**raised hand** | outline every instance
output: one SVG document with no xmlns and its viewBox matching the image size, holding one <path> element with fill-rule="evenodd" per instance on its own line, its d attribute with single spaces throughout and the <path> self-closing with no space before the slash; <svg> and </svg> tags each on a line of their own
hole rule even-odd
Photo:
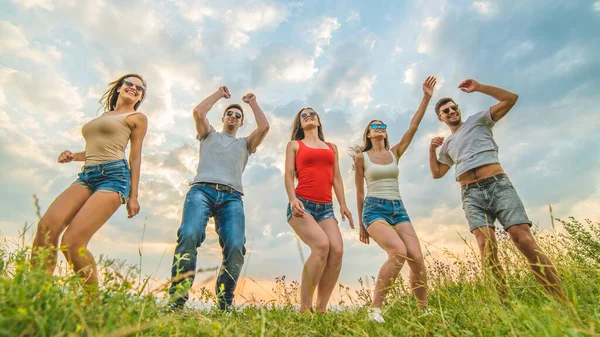
<svg viewBox="0 0 600 337">
<path fill-rule="evenodd" d="M 246 95 L 242 97 L 243 102 L 247 103 L 248 104 L 253 103 L 251 102 L 256 102 L 256 96 L 252 93 L 247 93 Z"/>
<path fill-rule="evenodd" d="M 362 223 L 360 223 L 359 226 L 360 226 L 359 235 L 359 240 L 364 243 L 367 244 L 371 243 L 370 242 L 369 237 L 370 239 L 370 236 L 367 231 L 364 227 Z"/>
<path fill-rule="evenodd" d="M 444 141 L 444 137 L 433 137 L 430 144 L 430 149 L 431 151 L 435 151 L 438 147 L 442 145 Z"/>
<path fill-rule="evenodd" d="M 470 93 L 476 90 L 480 85 L 480 83 L 473 79 L 467 79 L 465 80 L 459 84 L 458 88 L 464 92 L 469 93 Z"/>
<path fill-rule="evenodd" d="M 433 76 L 428 76 L 425 80 L 423 84 L 423 91 L 424 95 L 431 97 L 433 94 L 434 88 L 437 82 L 436 78 Z"/>
<path fill-rule="evenodd" d="M 128 214 L 128 218 L 131 218 L 138 214 L 140 210 L 140 206 L 138 200 L 134 198 L 130 198 L 128 201 L 126 206 Z"/>
<path fill-rule="evenodd" d="M 231 96 L 231 95 L 228 88 L 225 86 L 221 86 L 220 88 L 219 86 L 218 92 L 220 92 L 223 98 L 229 99 Z"/>
<path fill-rule="evenodd" d="M 354 226 L 353 219 L 352 215 L 350 211 L 347 207 L 348 206 L 341 206 L 340 209 L 340 211 L 342 215 L 342 221 L 346 222 L 345 221 L 347 217 L 349 221 L 350 228 L 352 229 L 356 228 Z"/>
<path fill-rule="evenodd" d="M 67 150 L 65 150 L 59 155 L 58 160 L 59 163 L 68 163 L 74 160 L 75 156 L 74 155 L 71 151 Z"/>
</svg>

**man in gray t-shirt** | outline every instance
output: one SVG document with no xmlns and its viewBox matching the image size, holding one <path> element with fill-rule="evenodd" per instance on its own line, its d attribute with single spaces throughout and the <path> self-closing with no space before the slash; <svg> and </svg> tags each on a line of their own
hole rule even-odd
<svg viewBox="0 0 600 337">
<path fill-rule="evenodd" d="M 194 280 L 197 256 L 197 249 L 205 239 L 208 220 L 212 215 L 222 248 L 223 260 L 216 284 L 216 291 L 219 309 L 229 310 L 232 304 L 237 281 L 243 265 L 245 252 L 245 218 L 242 197 L 243 193 L 242 174 L 250 156 L 262 142 L 269 130 L 269 125 L 265 115 L 257 103 L 255 94 L 249 93 L 241 99 L 251 107 L 256 120 L 257 127 L 248 137 L 236 138 L 237 131 L 244 124 L 244 113 L 240 105 L 232 104 L 226 107 L 222 117 L 223 127 L 221 132 L 217 132 L 209 122 L 206 116 L 215 103 L 222 98 L 229 99 L 231 95 L 227 87 L 223 86 L 202 101 L 193 111 L 197 134 L 197 138 L 200 142 L 199 161 L 196 175 L 186 196 L 181 225 L 177 232 L 177 241 L 172 268 L 172 280 L 170 290 L 170 309 L 181 309 L 188 298 L 188 291 Z"/>
<path fill-rule="evenodd" d="M 471 231 L 476 236 L 484 267 L 490 268 L 497 279 L 502 298 L 507 298 L 507 292 L 504 273 L 498 257 L 494 223 L 497 218 L 516 246 L 529 262 L 534 274 L 550 293 L 562 300 L 567 300 L 560 285 L 558 275 L 552 263 L 536 243 L 530 230 L 531 222 L 528 218 L 521 200 L 500 164 L 498 157 L 498 147 L 493 137 L 492 127 L 510 111 L 518 99 L 517 95 L 501 88 L 481 84 L 469 78 L 458 86 L 465 93 L 480 92 L 491 96 L 500 101 L 496 105 L 470 116 L 463 122 L 461 116 L 461 110 L 452 98 L 446 97 L 439 100 L 434 108 L 439 120 L 447 125 L 452 133 L 445 141 L 443 137 L 436 137 L 432 139 L 429 151 L 430 155 L 430 167 L 434 180 L 444 176 L 452 166 L 456 164 L 455 179 L 461 184 L 463 208 Z M 441 146 L 439 156 L 436 156 L 436 149 Z"/>
</svg>

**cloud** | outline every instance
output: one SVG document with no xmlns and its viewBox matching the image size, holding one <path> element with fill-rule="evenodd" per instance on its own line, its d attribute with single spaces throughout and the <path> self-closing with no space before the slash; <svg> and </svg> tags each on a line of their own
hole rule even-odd
<svg viewBox="0 0 600 337">
<path fill-rule="evenodd" d="M 496 5 L 493 3 L 489 1 L 483 1 L 479 2 L 473 2 L 471 6 L 481 14 L 485 16 L 490 16 L 495 14 L 497 10 Z"/>
<path fill-rule="evenodd" d="M 273 5 L 257 2 L 252 2 L 243 6 L 239 6 L 231 10 L 227 10 L 223 15 L 223 19 L 226 30 L 226 39 L 229 46 L 233 49 L 239 49 L 242 45 L 247 43 L 250 38 L 246 33 L 262 30 L 271 30 L 275 28 L 290 15 L 290 11 L 287 6 L 279 5 Z"/>
<path fill-rule="evenodd" d="M 270 44 L 261 50 L 257 57 L 252 61 L 253 73 L 253 83 L 259 83 L 268 81 L 285 82 L 302 82 L 312 78 L 318 70 L 313 59 L 303 54 L 301 50 L 292 46 L 281 44 Z"/>
<path fill-rule="evenodd" d="M 62 53 L 58 50 L 56 46 L 39 46 L 39 48 L 32 48 L 24 31 L 20 28 L 6 21 L 0 21 L 0 43 L 3 46 L 0 50 L 0 55 L 7 57 L 12 57 L 16 56 L 22 58 L 32 61 L 36 63 L 48 66 L 53 66 L 62 59 Z"/>
<path fill-rule="evenodd" d="M 12 0 L 13 3 L 21 7 L 26 10 L 38 7 L 46 10 L 51 11 L 54 9 L 53 0 Z"/>
<path fill-rule="evenodd" d="M 351 11 L 349 15 L 346 20 L 349 24 L 360 24 L 361 18 L 359 13 L 355 11 Z"/>
<path fill-rule="evenodd" d="M 319 57 L 323 52 L 323 47 L 329 45 L 334 32 L 339 29 L 341 25 L 336 18 L 330 17 L 323 17 L 321 21 L 315 24 L 314 27 L 309 29 L 307 33 L 309 40 L 316 44 L 315 51 L 315 57 Z"/>
</svg>

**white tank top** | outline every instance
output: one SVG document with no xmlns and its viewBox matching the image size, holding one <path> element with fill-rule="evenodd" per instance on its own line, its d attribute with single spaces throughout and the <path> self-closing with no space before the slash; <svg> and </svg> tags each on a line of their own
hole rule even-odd
<svg viewBox="0 0 600 337">
<path fill-rule="evenodd" d="M 398 177 L 399 173 L 398 162 L 393 152 L 388 150 L 394 160 L 390 164 L 384 165 L 376 164 L 370 161 L 369 157 L 367 152 L 363 152 L 364 162 L 364 176 L 367 183 L 367 196 L 391 200 L 401 200 L 399 189 Z"/>
</svg>

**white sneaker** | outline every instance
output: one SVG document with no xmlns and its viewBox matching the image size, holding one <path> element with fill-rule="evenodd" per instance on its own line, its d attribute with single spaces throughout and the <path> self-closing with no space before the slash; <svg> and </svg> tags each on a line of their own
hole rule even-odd
<svg viewBox="0 0 600 337">
<path fill-rule="evenodd" d="M 433 316 L 434 314 L 432 310 L 429 308 L 427 307 L 421 310 L 421 311 L 424 316 Z"/>
<path fill-rule="evenodd" d="M 373 307 L 372 307 L 368 309 L 368 315 L 369 319 L 378 323 L 385 323 L 385 321 L 382 315 L 382 311 L 381 308 Z"/>
</svg>

